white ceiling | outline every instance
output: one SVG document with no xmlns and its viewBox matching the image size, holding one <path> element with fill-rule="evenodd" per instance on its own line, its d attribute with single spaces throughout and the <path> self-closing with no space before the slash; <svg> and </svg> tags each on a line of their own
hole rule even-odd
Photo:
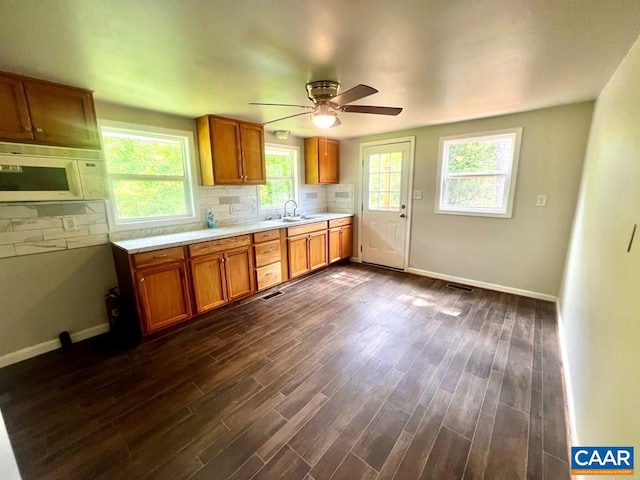
<svg viewBox="0 0 640 480">
<path fill-rule="evenodd" d="M 344 90 L 362 82 L 381 92 L 355 103 L 405 107 L 398 118 L 341 113 L 342 125 L 329 131 L 331 137 L 343 138 L 532 109 L 596 98 L 640 32 L 640 0 L 177 0 L 0 0 L 0 69 L 93 89 L 97 99 L 192 117 L 211 113 L 260 122 L 300 112 L 291 108 L 249 106 L 248 102 L 306 103 L 305 82 L 327 78 L 341 81 Z M 288 129 L 300 137 L 319 134 L 306 115 L 267 126 L 267 130 Z"/>
</svg>

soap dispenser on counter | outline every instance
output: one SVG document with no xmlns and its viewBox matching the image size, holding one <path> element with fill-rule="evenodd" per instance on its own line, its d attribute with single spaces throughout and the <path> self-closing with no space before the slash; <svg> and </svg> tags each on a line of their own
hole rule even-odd
<svg viewBox="0 0 640 480">
<path fill-rule="evenodd" d="M 211 229 L 215 228 L 216 224 L 215 223 L 215 216 L 214 212 L 212 208 L 208 208 L 206 217 L 207 223 L 207 228 Z"/>
</svg>

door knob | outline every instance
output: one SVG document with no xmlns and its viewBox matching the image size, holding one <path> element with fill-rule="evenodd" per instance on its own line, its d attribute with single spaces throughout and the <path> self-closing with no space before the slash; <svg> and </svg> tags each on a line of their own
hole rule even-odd
<svg viewBox="0 0 640 480">
<path fill-rule="evenodd" d="M 401 218 L 405 218 L 406 216 L 404 213 L 400 215 Z"/>
<path fill-rule="evenodd" d="M 406 207 L 407 206 L 403 204 L 402 206 L 401 204 L 401 209 L 405 209 Z"/>
</svg>

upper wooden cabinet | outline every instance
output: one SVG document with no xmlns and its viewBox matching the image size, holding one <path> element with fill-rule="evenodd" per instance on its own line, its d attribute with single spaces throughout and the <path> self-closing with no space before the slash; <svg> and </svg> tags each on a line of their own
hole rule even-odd
<svg viewBox="0 0 640 480">
<path fill-rule="evenodd" d="M 264 184 L 266 183 L 266 173 L 264 151 L 264 130 L 263 125 L 208 115 L 196 119 L 202 181 L 202 185 Z"/>
<path fill-rule="evenodd" d="M 0 140 L 27 143 L 35 143 L 49 145 L 100 149 L 100 144 L 92 94 L 90 91 L 0 72 Z"/>
<path fill-rule="evenodd" d="M 305 184 L 335 184 L 339 183 L 339 141 L 322 137 L 314 137 L 312 138 L 306 138 L 304 142 L 305 152 Z"/>
</svg>

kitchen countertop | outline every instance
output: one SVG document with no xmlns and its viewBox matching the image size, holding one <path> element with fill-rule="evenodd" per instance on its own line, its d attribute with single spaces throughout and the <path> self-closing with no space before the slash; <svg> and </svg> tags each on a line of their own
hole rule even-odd
<svg viewBox="0 0 640 480">
<path fill-rule="evenodd" d="M 326 221 L 354 216 L 353 214 L 335 213 L 321 213 L 309 215 L 310 218 L 292 222 L 284 222 L 280 220 L 272 220 L 244 223 L 221 227 L 164 235 L 112 242 L 112 244 L 132 254 L 155 250 L 161 248 L 166 248 L 180 246 L 211 240 L 220 239 L 275 229 Z"/>
</svg>

